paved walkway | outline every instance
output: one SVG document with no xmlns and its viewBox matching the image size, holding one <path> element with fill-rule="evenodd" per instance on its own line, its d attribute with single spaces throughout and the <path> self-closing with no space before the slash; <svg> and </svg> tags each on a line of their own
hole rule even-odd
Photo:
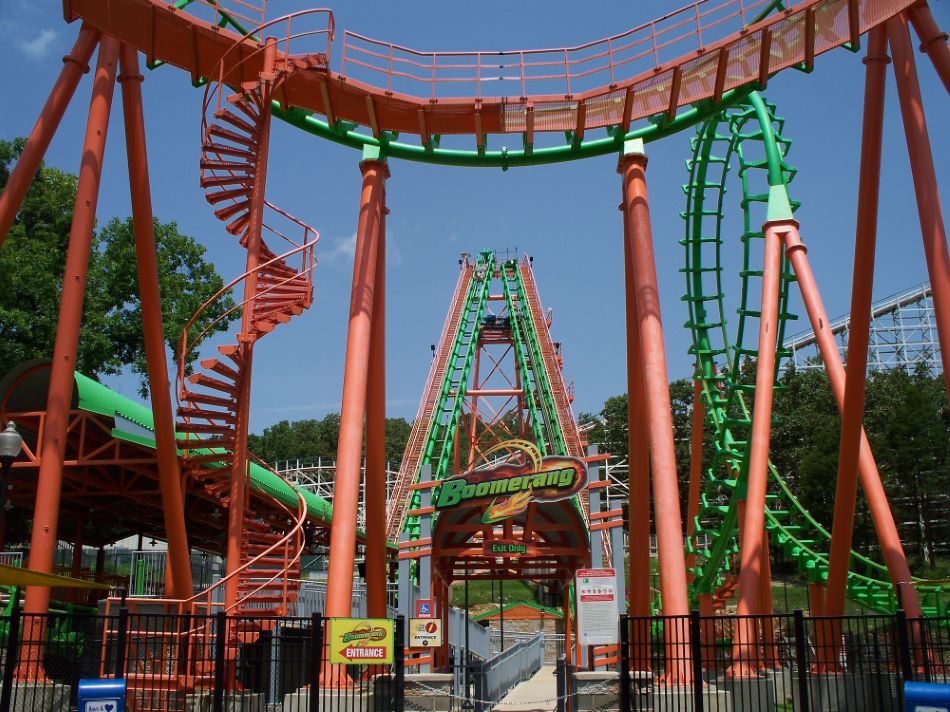
<svg viewBox="0 0 950 712">
<path fill-rule="evenodd" d="M 494 708 L 500 712 L 527 712 L 531 711 L 544 712 L 552 712 L 556 707 L 556 681 L 554 665 L 543 665 L 537 673 L 527 680 L 515 686 Z"/>
</svg>

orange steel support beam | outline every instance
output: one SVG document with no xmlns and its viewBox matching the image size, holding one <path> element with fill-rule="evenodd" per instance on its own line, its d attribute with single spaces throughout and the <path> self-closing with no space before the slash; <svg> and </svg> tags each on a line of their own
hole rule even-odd
<svg viewBox="0 0 950 712">
<path fill-rule="evenodd" d="M 908 16 L 921 42 L 921 48 L 930 58 L 948 93 L 950 93 L 950 47 L 947 43 L 948 34 L 941 31 L 934 19 L 929 7 L 925 2 L 914 6 L 907 11 Z"/>
<path fill-rule="evenodd" d="M 4 241 L 55 132 L 82 76 L 89 71 L 88 62 L 99 40 L 99 31 L 84 23 L 81 28 L 77 39 L 70 53 L 63 58 L 64 65 L 57 80 L 52 89 L 2 194 L 0 194 L 0 247 Z"/>
<path fill-rule="evenodd" d="M 756 370 L 756 376 L 746 496 L 740 535 L 740 560 L 738 614 L 741 618 L 737 620 L 732 662 L 728 673 L 735 678 L 758 676 L 762 663 L 755 620 L 747 617 L 767 612 L 761 609 L 760 580 L 765 574 L 763 563 L 768 555 L 768 543 L 765 533 L 765 511 L 772 412 L 781 260 L 781 231 L 795 225 L 793 220 L 773 220 L 764 225 L 765 245 Z"/>
<path fill-rule="evenodd" d="M 234 458 L 230 478 L 226 558 L 225 611 L 234 611 L 240 596 L 240 577 L 234 574 L 242 564 L 245 509 L 248 496 L 249 465 L 247 448 L 254 346 L 253 321 L 254 302 L 257 293 L 258 267 L 261 261 L 262 228 L 265 199 L 271 116 L 270 112 L 263 111 L 255 154 L 256 174 L 250 197 L 249 217 L 247 235 L 246 277 L 244 284 L 241 332 L 238 337 L 243 365 L 235 414 Z M 265 48 L 262 70 L 259 77 L 262 103 L 266 107 L 271 101 L 271 84 L 276 54 L 276 41 L 270 38 Z"/>
<path fill-rule="evenodd" d="M 781 662 L 776 644 L 774 620 L 768 617 L 773 613 L 773 602 L 769 544 L 767 536 L 762 551 L 761 561 L 762 571 L 759 580 L 759 609 L 764 617 L 761 622 L 762 660 L 765 669 L 776 669 L 781 667 Z"/>
<path fill-rule="evenodd" d="M 807 247 L 802 243 L 798 230 L 785 233 L 786 255 L 794 270 L 809 320 L 815 334 L 819 350 L 839 411 L 843 411 L 846 374 L 835 339 L 828 327 L 830 323 L 807 258 Z M 897 529 L 866 434 L 862 428 L 858 465 L 859 476 L 888 572 L 895 585 L 911 581 L 911 574 Z M 909 617 L 920 617 L 922 614 L 915 588 L 907 585 L 903 593 L 904 605 Z"/>
<path fill-rule="evenodd" d="M 367 608 L 369 617 L 387 618 L 386 535 L 386 464 L 385 316 L 385 227 L 386 223 L 385 188 L 383 188 L 375 273 L 376 283 L 374 288 L 370 343 L 369 379 L 366 410 L 366 478 L 365 489 L 366 511 L 366 564 Z M 430 592 L 422 592 L 425 597 Z"/>
<path fill-rule="evenodd" d="M 926 259 L 932 292 L 945 386 L 950 398 L 950 258 L 939 196 L 933 159 L 916 68 L 906 18 L 902 15 L 887 21 L 887 34 L 893 56 L 897 87 L 914 185 Z"/>
<path fill-rule="evenodd" d="M 638 140 L 625 145 L 618 167 L 623 179 L 624 209 L 628 216 L 628 236 L 634 274 L 642 362 L 644 397 L 648 428 L 663 610 L 664 615 L 687 615 L 689 611 L 686 580 L 682 522 L 679 501 L 672 421 L 663 333 L 645 174 L 647 159 Z M 667 635 L 668 659 L 682 662 L 666 672 L 665 681 L 674 684 L 692 681 L 692 671 L 688 663 L 688 632 L 669 626 Z"/>
<path fill-rule="evenodd" d="M 377 257 L 384 206 L 384 183 L 390 172 L 384 160 L 370 159 L 359 163 L 363 178 L 355 252 L 344 376 L 336 477 L 334 488 L 334 514 L 331 530 L 327 596 L 325 612 L 328 617 L 348 617 L 351 609 L 353 574 L 364 416 L 366 411 L 371 335 L 377 278 Z"/>
<path fill-rule="evenodd" d="M 687 507 L 686 536 L 688 540 L 695 530 L 695 520 L 698 515 L 702 469 L 702 453 L 704 430 L 705 408 L 702 398 L 702 380 L 697 376 L 694 380 L 691 425 L 690 462 Z M 691 582 L 694 575 L 688 570 L 695 565 L 695 553 L 689 553 L 686 558 L 687 574 L 687 580 Z"/>
<path fill-rule="evenodd" d="M 157 463 L 168 549 L 168 556 L 172 574 L 165 594 L 172 598 L 189 598 L 192 594 L 191 570 L 175 437 L 175 432 L 166 359 L 148 167 L 141 87 L 143 77 L 139 70 L 137 50 L 124 44 L 120 50 L 122 96 L 136 251 L 136 262 L 142 313 L 144 341 L 155 431 Z"/>
<path fill-rule="evenodd" d="M 65 269 L 57 333 L 51 369 L 42 447 L 30 548 L 29 569 L 51 574 L 55 553 L 68 420 L 74 384 L 76 359 L 91 241 L 95 220 L 106 138 L 115 84 L 118 44 L 114 39 L 106 37 L 101 42 L 88 115 Z M 22 651 L 18 676 L 32 679 L 45 677 L 42 667 L 43 647 L 30 645 Z M 48 611 L 50 588 L 30 586 L 26 588 L 25 614 L 44 614 Z M 30 640 L 43 640 L 42 631 L 35 631 Z M 34 625 L 43 627 L 34 617 Z"/>
<path fill-rule="evenodd" d="M 843 615 L 850 559 L 858 483 L 857 470 L 863 422 L 867 362 L 880 185 L 881 149 L 882 144 L 887 40 L 884 27 L 879 25 L 869 32 L 866 75 L 853 276 L 847 358 L 848 367 L 845 384 L 836 485 L 829 568 L 824 607 L 825 615 L 838 616 Z"/>
<path fill-rule="evenodd" d="M 645 410 L 643 376 L 636 290 L 628 210 L 623 210 L 624 238 L 624 268 L 626 301 L 628 422 L 628 498 L 629 580 L 627 590 L 628 615 L 638 617 L 650 616 L 650 481 L 649 448 Z M 634 626 L 631 637 L 631 663 L 635 669 L 644 670 L 650 667 L 649 641 L 638 640 L 645 632 L 643 626 Z"/>
</svg>

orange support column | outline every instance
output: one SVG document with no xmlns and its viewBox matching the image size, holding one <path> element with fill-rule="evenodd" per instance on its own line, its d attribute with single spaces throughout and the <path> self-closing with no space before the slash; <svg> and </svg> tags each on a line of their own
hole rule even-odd
<svg viewBox="0 0 950 712">
<path fill-rule="evenodd" d="M 387 210 L 385 206 L 385 187 L 383 187 L 375 272 L 375 284 L 371 327 L 369 373 L 366 413 L 366 467 L 365 482 L 366 532 L 366 564 L 367 608 L 369 617 L 387 618 L 386 547 L 387 543 L 386 516 L 387 485 L 386 480 L 385 345 L 385 227 Z"/>
<path fill-rule="evenodd" d="M 344 377 L 336 478 L 334 488 L 334 514 L 331 530 L 327 597 L 325 613 L 328 617 L 348 617 L 351 611 L 353 574 L 364 418 L 366 411 L 373 313 L 377 275 L 377 257 L 384 206 L 384 183 L 389 174 L 388 166 L 380 154 L 365 152 L 360 167 L 363 176 L 359 219 L 356 240 Z"/>
<path fill-rule="evenodd" d="M 671 412 L 663 333 L 645 174 L 647 160 L 641 140 L 627 141 L 617 167 L 623 178 L 624 209 L 628 217 L 627 227 L 634 274 L 643 375 L 644 398 L 649 439 L 662 601 L 664 615 L 688 615 L 689 611 L 686 582 L 682 519 L 680 510 Z M 673 684 L 689 682 L 692 678 L 692 669 L 685 663 L 689 659 L 688 632 L 668 625 L 667 659 L 682 661 L 681 665 L 667 671 L 666 682 Z"/>
<path fill-rule="evenodd" d="M 624 267 L 626 300 L 628 425 L 628 522 L 629 580 L 627 590 L 628 616 L 644 618 L 650 616 L 650 475 L 648 438 L 643 389 L 643 376 L 636 289 L 629 226 L 629 216 L 622 203 L 624 229 Z M 634 670 L 646 670 L 650 668 L 649 640 L 641 640 L 644 636 L 649 637 L 649 627 L 635 624 L 631 632 L 631 664 Z"/>
<path fill-rule="evenodd" d="M 141 304 L 149 386 L 155 431 L 160 489 L 171 573 L 167 595 L 183 599 L 192 596 L 191 566 L 181 487 L 166 358 L 147 157 L 141 88 L 143 77 L 139 70 L 137 51 L 129 45 L 123 45 L 120 50 L 122 95 L 136 251 L 136 262 Z"/>
<path fill-rule="evenodd" d="M 848 334 L 847 369 L 843 404 L 828 577 L 824 605 L 825 615 L 838 616 L 843 615 L 854 525 L 858 480 L 857 473 L 864 414 L 867 359 L 871 313 L 880 176 L 886 62 L 886 39 L 884 26 L 877 26 L 869 34 L 864 105 L 864 112 L 850 318 Z"/>
<path fill-rule="evenodd" d="M 793 268 L 810 323 L 815 333 L 819 350 L 839 411 L 843 411 L 846 374 L 835 339 L 829 328 L 829 320 L 807 257 L 807 248 L 803 243 L 797 230 L 790 230 L 784 234 L 787 257 Z M 911 582 L 911 574 L 897 529 L 866 434 L 862 428 L 858 465 L 860 482 L 866 498 L 881 551 L 891 579 L 896 586 L 903 582 Z M 922 616 L 915 588 L 907 585 L 903 592 L 904 606 L 910 618 Z M 823 593 L 824 587 L 816 583 L 816 590 Z"/>
<path fill-rule="evenodd" d="M 921 42 L 921 50 L 928 54 L 948 93 L 950 93 L 950 48 L 947 43 L 948 34 L 940 30 L 934 19 L 929 7 L 925 2 L 921 2 L 908 9 L 907 13 Z"/>
<path fill-rule="evenodd" d="M 55 132 L 82 76 L 89 71 L 88 62 L 99 40 L 99 31 L 83 23 L 78 37 L 70 53 L 63 58 L 64 66 L 49 96 L 0 197 L 0 247 L 4 241 Z"/>
<path fill-rule="evenodd" d="M 634 279 L 631 246 L 628 224 L 628 213 L 624 211 L 625 238 L 624 244 L 627 341 L 628 427 L 628 464 L 630 580 L 628 590 L 628 613 L 632 616 L 650 616 L 650 566 L 649 557 L 650 511 L 649 505 L 650 487 L 649 451 L 643 388 L 643 378 L 636 290 Z"/>
<path fill-rule="evenodd" d="M 716 647 L 716 622 L 715 611 L 711 594 L 703 593 L 699 595 L 699 610 L 701 618 L 701 656 L 703 669 L 709 671 L 715 670 L 717 665 Z"/>
<path fill-rule="evenodd" d="M 931 286 L 945 385 L 950 399 L 950 256 L 937 186 L 935 170 L 919 84 L 906 19 L 902 14 L 887 21 L 887 34 L 893 56 L 897 87 L 914 185 L 927 265 Z"/>
<path fill-rule="evenodd" d="M 741 617 L 765 613 L 760 606 L 760 579 L 766 575 L 762 562 L 768 555 L 768 543 L 765 533 L 765 510 L 772 411 L 778 317 L 779 281 L 781 266 L 781 231 L 795 221 L 788 219 L 770 219 L 764 226 L 765 244 L 754 399 L 745 506 L 741 511 L 739 595 L 737 613 Z M 759 674 L 762 663 L 757 628 L 753 618 L 739 618 L 736 622 L 736 632 L 733 647 L 732 665 L 727 672 L 734 677 L 753 677 Z"/>
<path fill-rule="evenodd" d="M 92 235 L 94 228 L 105 143 L 115 83 L 118 45 L 113 38 L 104 38 L 101 43 L 88 116 L 65 270 L 56 340 L 51 368 L 46 417 L 42 437 L 42 446 L 28 568 L 49 574 L 52 570 L 57 538 L 57 529 L 69 414 L 74 385 L 75 366 Z M 24 649 L 18 671 L 19 677 L 42 677 L 43 646 L 30 645 Z M 50 588 L 30 586 L 26 588 L 25 614 L 44 614 L 48 611 Z M 42 641 L 42 630 L 30 632 L 29 640 Z"/>
</svg>

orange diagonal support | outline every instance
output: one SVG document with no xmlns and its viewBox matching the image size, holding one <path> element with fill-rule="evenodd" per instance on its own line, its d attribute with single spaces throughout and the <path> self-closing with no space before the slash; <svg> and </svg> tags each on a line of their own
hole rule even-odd
<svg viewBox="0 0 950 712">
<path fill-rule="evenodd" d="M 129 45 L 123 45 L 120 51 L 122 93 L 129 176 L 136 248 L 136 262 L 143 322 L 143 330 L 153 417 L 155 427 L 159 480 L 172 578 L 167 593 L 172 598 L 188 598 L 193 594 L 190 560 L 181 487 L 164 341 L 155 239 L 153 225 L 141 87 L 143 77 L 139 71 L 137 51 Z"/>
<path fill-rule="evenodd" d="M 78 37 L 70 53 L 63 58 L 64 66 L 32 131 L 0 198 L 0 247 L 2 245 L 55 132 L 83 74 L 89 71 L 88 62 L 99 40 L 100 32 L 84 22 Z"/>
<path fill-rule="evenodd" d="M 768 543 L 765 533 L 765 511 L 772 410 L 778 313 L 781 243 L 780 232 L 795 222 L 791 220 L 769 221 L 764 227 L 765 247 L 753 415 L 745 506 L 740 531 L 740 563 L 738 614 L 744 617 L 737 620 L 733 650 L 732 665 L 727 673 L 735 678 L 758 676 L 762 662 L 755 620 L 747 617 L 761 613 L 760 578 L 765 575 L 765 563 L 768 556 Z"/>
<path fill-rule="evenodd" d="M 88 115 L 64 277 L 58 326 L 50 377 L 47 406 L 30 549 L 29 569 L 51 573 L 56 545 L 67 429 L 75 375 L 75 367 L 87 271 L 98 198 L 104 151 L 114 89 L 119 44 L 111 38 L 104 38 L 101 43 Z M 22 653 L 18 676 L 32 678 L 43 677 L 42 665 L 43 655 L 42 645 L 27 645 Z M 48 608 L 50 588 L 28 587 L 26 593 L 25 614 L 45 614 Z M 40 641 L 44 639 L 42 630 L 34 630 L 26 640 Z"/>
</svg>

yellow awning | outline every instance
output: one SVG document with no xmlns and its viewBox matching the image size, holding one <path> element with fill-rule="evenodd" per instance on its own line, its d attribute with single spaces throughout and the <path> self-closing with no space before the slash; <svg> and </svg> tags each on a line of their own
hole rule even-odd
<svg viewBox="0 0 950 712">
<path fill-rule="evenodd" d="M 27 569 L 0 564 L 0 585 L 27 586 L 35 586 L 108 590 L 110 586 L 100 583 L 86 581 L 63 576 L 39 572 Z"/>
</svg>

